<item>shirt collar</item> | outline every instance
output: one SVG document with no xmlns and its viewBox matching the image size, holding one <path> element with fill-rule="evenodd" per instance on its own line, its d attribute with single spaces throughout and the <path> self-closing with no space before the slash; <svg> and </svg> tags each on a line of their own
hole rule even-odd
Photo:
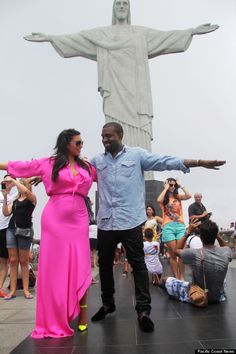
<svg viewBox="0 0 236 354">
<path fill-rule="evenodd" d="M 126 144 L 125 146 L 124 144 L 123 147 L 121 151 L 117 154 L 115 158 L 116 158 L 121 155 L 121 154 L 126 152 L 127 148 Z M 110 155 L 112 157 L 110 152 L 106 152 L 105 150 L 104 154 L 105 156 L 108 155 L 109 156 Z"/>
</svg>

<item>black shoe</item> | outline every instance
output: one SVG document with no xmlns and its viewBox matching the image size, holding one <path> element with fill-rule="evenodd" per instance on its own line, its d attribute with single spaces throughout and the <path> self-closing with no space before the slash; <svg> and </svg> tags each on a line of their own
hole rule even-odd
<svg viewBox="0 0 236 354">
<path fill-rule="evenodd" d="M 108 313 L 113 313 L 116 309 L 115 304 L 112 304 L 107 307 L 102 306 L 94 316 L 92 316 L 91 321 L 95 322 L 98 321 L 103 320 Z"/>
<path fill-rule="evenodd" d="M 140 329 L 144 332 L 153 332 L 154 330 L 154 324 L 147 313 L 145 312 L 143 312 L 138 315 L 138 321 Z"/>
</svg>

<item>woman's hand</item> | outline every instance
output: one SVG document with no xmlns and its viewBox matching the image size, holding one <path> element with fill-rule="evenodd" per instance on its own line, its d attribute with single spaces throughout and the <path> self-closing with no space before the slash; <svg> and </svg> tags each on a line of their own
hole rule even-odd
<svg viewBox="0 0 236 354">
<path fill-rule="evenodd" d="M 13 182 L 14 184 L 15 180 L 15 179 L 10 176 L 7 176 L 4 180 L 4 182 L 8 182 L 12 183 Z"/>
<path fill-rule="evenodd" d="M 37 176 L 32 178 L 31 178 L 29 182 L 30 182 L 31 185 L 36 186 L 40 183 L 42 182 L 42 181 L 41 177 Z"/>
<path fill-rule="evenodd" d="M 176 188 L 180 188 L 183 189 L 183 188 L 180 183 L 178 178 L 175 178 L 176 182 Z"/>
<path fill-rule="evenodd" d="M 165 180 L 164 185 L 164 189 L 167 190 L 169 189 L 169 181 L 167 180 Z"/>
<path fill-rule="evenodd" d="M 5 177 L 3 181 L 2 180 L 1 185 L 4 185 L 5 186 L 4 190 L 2 187 L 1 191 L 2 189 L 2 193 L 4 197 L 10 192 L 12 185 L 12 184 L 14 181 L 14 179 L 10 176 L 6 176 L 8 177 Z"/>
</svg>

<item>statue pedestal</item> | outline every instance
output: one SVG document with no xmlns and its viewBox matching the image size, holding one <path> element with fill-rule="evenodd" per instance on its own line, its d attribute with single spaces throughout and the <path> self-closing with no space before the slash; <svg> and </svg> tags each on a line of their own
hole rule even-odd
<svg viewBox="0 0 236 354">
<path fill-rule="evenodd" d="M 156 212 L 156 215 L 161 216 L 162 214 L 161 209 L 159 205 L 159 203 L 157 203 L 157 198 L 159 195 L 163 190 L 163 183 L 162 181 L 154 180 L 145 180 L 146 198 L 146 205 L 151 205 L 155 208 Z"/>
</svg>

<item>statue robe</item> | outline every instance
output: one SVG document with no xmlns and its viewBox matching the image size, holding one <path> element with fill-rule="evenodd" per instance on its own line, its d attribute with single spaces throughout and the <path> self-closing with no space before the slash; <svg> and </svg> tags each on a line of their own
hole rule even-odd
<svg viewBox="0 0 236 354">
<path fill-rule="evenodd" d="M 106 122 L 114 121 L 122 124 L 124 130 L 125 144 L 132 146 L 140 146 L 151 151 L 153 107 L 152 109 L 152 101 L 151 88 L 148 59 L 161 55 L 186 51 L 190 44 L 192 39 L 192 29 L 185 30 L 161 31 L 139 26 L 125 25 L 113 25 L 111 26 L 98 28 L 67 35 L 50 36 L 51 43 L 56 51 L 63 57 L 67 58 L 81 56 L 98 62 L 98 88 L 103 98 L 103 110 L 106 118 Z"/>
</svg>

